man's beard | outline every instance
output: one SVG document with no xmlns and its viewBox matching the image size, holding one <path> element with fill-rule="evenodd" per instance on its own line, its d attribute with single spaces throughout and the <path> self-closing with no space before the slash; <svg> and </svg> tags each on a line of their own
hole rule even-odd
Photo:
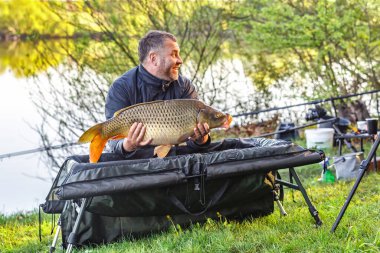
<svg viewBox="0 0 380 253">
<path fill-rule="evenodd" d="M 163 77 L 166 77 L 163 79 L 169 79 L 169 81 L 173 81 L 178 79 L 179 75 L 179 66 L 178 66 L 176 71 L 173 67 L 173 65 L 167 66 L 166 66 L 164 61 L 162 61 L 161 64 L 161 66 L 164 66 L 160 72 L 161 72 Z"/>
<path fill-rule="evenodd" d="M 172 80 L 177 80 L 179 75 L 179 69 L 173 70 L 175 69 L 171 68 L 169 70 L 169 76 L 171 79 Z"/>
</svg>

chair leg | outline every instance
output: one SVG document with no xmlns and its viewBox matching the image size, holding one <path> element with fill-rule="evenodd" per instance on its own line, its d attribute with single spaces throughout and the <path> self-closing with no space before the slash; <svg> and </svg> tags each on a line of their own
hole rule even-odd
<svg viewBox="0 0 380 253">
<path fill-rule="evenodd" d="M 280 200 L 279 195 L 276 191 L 276 190 L 273 191 L 274 195 L 274 198 L 280 210 L 280 212 L 282 216 L 286 216 L 287 214 Z"/>
<path fill-rule="evenodd" d="M 59 235 L 61 231 L 62 222 L 61 221 L 62 213 L 65 212 L 66 209 L 69 201 L 66 201 L 63 209 L 62 212 L 59 217 L 57 223 L 57 227 L 56 232 L 51 245 L 49 251 L 49 253 L 53 253 L 55 251 L 57 242 L 58 240 Z"/>
<path fill-rule="evenodd" d="M 57 242 L 58 241 L 58 237 L 61 230 L 61 223 L 59 218 L 57 225 L 57 227 L 55 235 L 51 246 L 50 245 L 49 253 L 53 253 L 55 251 Z"/>
<path fill-rule="evenodd" d="M 292 185 L 293 183 L 293 177 L 291 172 L 290 171 L 289 169 L 289 181 Z M 294 192 L 294 188 L 290 188 L 293 189 L 291 191 L 292 201 L 295 202 Z M 298 190 L 298 189 L 299 188 L 295 189 Z"/>
<path fill-rule="evenodd" d="M 294 169 L 295 168 L 289 168 L 289 170 L 292 175 L 298 186 L 299 191 L 301 192 L 309 208 L 309 211 L 314 219 L 315 219 L 317 227 L 322 225 L 322 222 L 319 216 L 318 212 L 311 202 L 297 174 Z"/>
<path fill-rule="evenodd" d="M 73 229 L 68 238 L 68 246 L 66 252 L 67 253 L 71 253 L 73 246 L 75 246 L 77 243 L 77 233 L 79 228 L 80 222 L 83 216 L 84 211 L 88 202 L 88 198 L 84 198 L 81 205 L 79 212 L 74 225 Z"/>
</svg>

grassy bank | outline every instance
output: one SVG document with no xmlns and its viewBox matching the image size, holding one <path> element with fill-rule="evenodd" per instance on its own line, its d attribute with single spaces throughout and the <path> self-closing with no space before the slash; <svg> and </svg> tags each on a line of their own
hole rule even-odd
<svg viewBox="0 0 380 253">
<path fill-rule="evenodd" d="M 288 216 L 281 218 L 277 205 L 273 214 L 265 217 L 239 222 L 222 219 L 215 221 L 210 220 L 203 224 L 194 224 L 189 230 L 173 226 L 169 231 L 160 233 L 149 237 L 133 241 L 129 240 L 102 246 L 77 250 L 74 252 L 97 252 L 101 253 L 116 252 L 380 252 L 380 186 L 379 188 L 380 174 L 371 172 L 364 177 L 351 203 L 336 232 L 332 234 L 330 230 L 354 182 L 339 181 L 331 184 L 323 183 L 317 181 L 321 173 L 321 165 L 316 164 L 308 166 L 300 167 L 296 169 L 313 203 L 317 209 L 324 224 L 317 229 L 300 192 L 286 189 L 284 203 Z M 52 228 L 52 215 L 42 214 L 42 242 L 39 241 L 38 230 L 38 212 L 32 212 L 27 214 L 16 214 L 9 216 L 0 215 L 0 253 L 13 252 L 47 252 L 53 237 L 50 233 Z M 370 144 L 364 148 L 369 151 Z M 300 146 L 306 146 L 301 141 Z M 337 150 L 331 150 L 332 155 Z M 63 252 L 60 248 L 56 252 Z"/>
<path fill-rule="evenodd" d="M 128 241 L 92 248 L 83 249 L 78 252 L 359 252 L 380 252 L 380 211 L 380 188 L 378 184 L 380 180 L 380 174 L 372 173 L 363 179 L 336 233 L 331 234 L 330 229 L 354 182 L 339 182 L 332 184 L 324 184 L 309 179 L 307 190 L 324 223 L 322 227 L 315 228 L 313 220 L 299 192 L 292 194 L 289 189 L 285 195 L 284 206 L 288 213 L 287 217 L 280 217 L 277 206 L 274 213 L 268 216 L 239 223 L 222 219 L 218 221 L 208 221 L 202 225 L 197 224 L 189 229 L 173 228 L 169 231 L 154 235 L 150 237 L 134 241 Z M 17 214 L 9 217 L 0 216 L 0 252 L 47 252 L 53 236 L 50 236 L 51 222 L 50 216 L 44 214 L 42 226 L 43 239 L 40 243 L 38 236 L 38 215 L 34 213 L 26 215 Z"/>
<path fill-rule="evenodd" d="M 38 213 L 36 210 L 35 212 L 23 213 L 19 213 L 8 216 L 0 215 L 0 253 L 11 252 L 47 252 L 47 246 L 52 239 L 52 236 L 50 234 L 51 229 L 50 216 L 46 215 L 42 215 L 44 220 L 41 227 L 41 231 L 43 236 L 40 243 L 39 236 L 39 232 Z"/>
</svg>

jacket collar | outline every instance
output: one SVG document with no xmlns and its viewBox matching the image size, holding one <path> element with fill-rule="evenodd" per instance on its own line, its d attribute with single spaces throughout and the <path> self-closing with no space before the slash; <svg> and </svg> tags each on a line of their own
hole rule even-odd
<svg viewBox="0 0 380 253">
<path fill-rule="evenodd" d="M 144 83 L 144 85 L 148 85 L 153 87 L 157 89 L 161 89 L 164 91 L 170 87 L 170 85 L 175 81 L 169 81 L 161 79 L 155 76 L 150 73 L 144 68 L 142 64 L 141 65 L 140 63 L 139 68 L 141 74 L 142 80 Z"/>
</svg>

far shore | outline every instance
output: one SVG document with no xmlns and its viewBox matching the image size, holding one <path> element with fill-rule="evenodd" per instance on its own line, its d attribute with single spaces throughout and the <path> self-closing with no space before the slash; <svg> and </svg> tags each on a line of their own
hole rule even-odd
<svg viewBox="0 0 380 253">
<path fill-rule="evenodd" d="M 51 40 L 70 39 L 91 38 L 92 40 L 96 40 L 101 41 L 106 40 L 109 35 L 105 33 L 101 32 L 97 33 L 76 33 L 72 35 L 57 35 L 45 34 L 31 33 L 29 34 L 25 33 L 17 34 L 1 31 L 0 32 L 0 42 L 19 41 L 45 40 Z"/>
</svg>

